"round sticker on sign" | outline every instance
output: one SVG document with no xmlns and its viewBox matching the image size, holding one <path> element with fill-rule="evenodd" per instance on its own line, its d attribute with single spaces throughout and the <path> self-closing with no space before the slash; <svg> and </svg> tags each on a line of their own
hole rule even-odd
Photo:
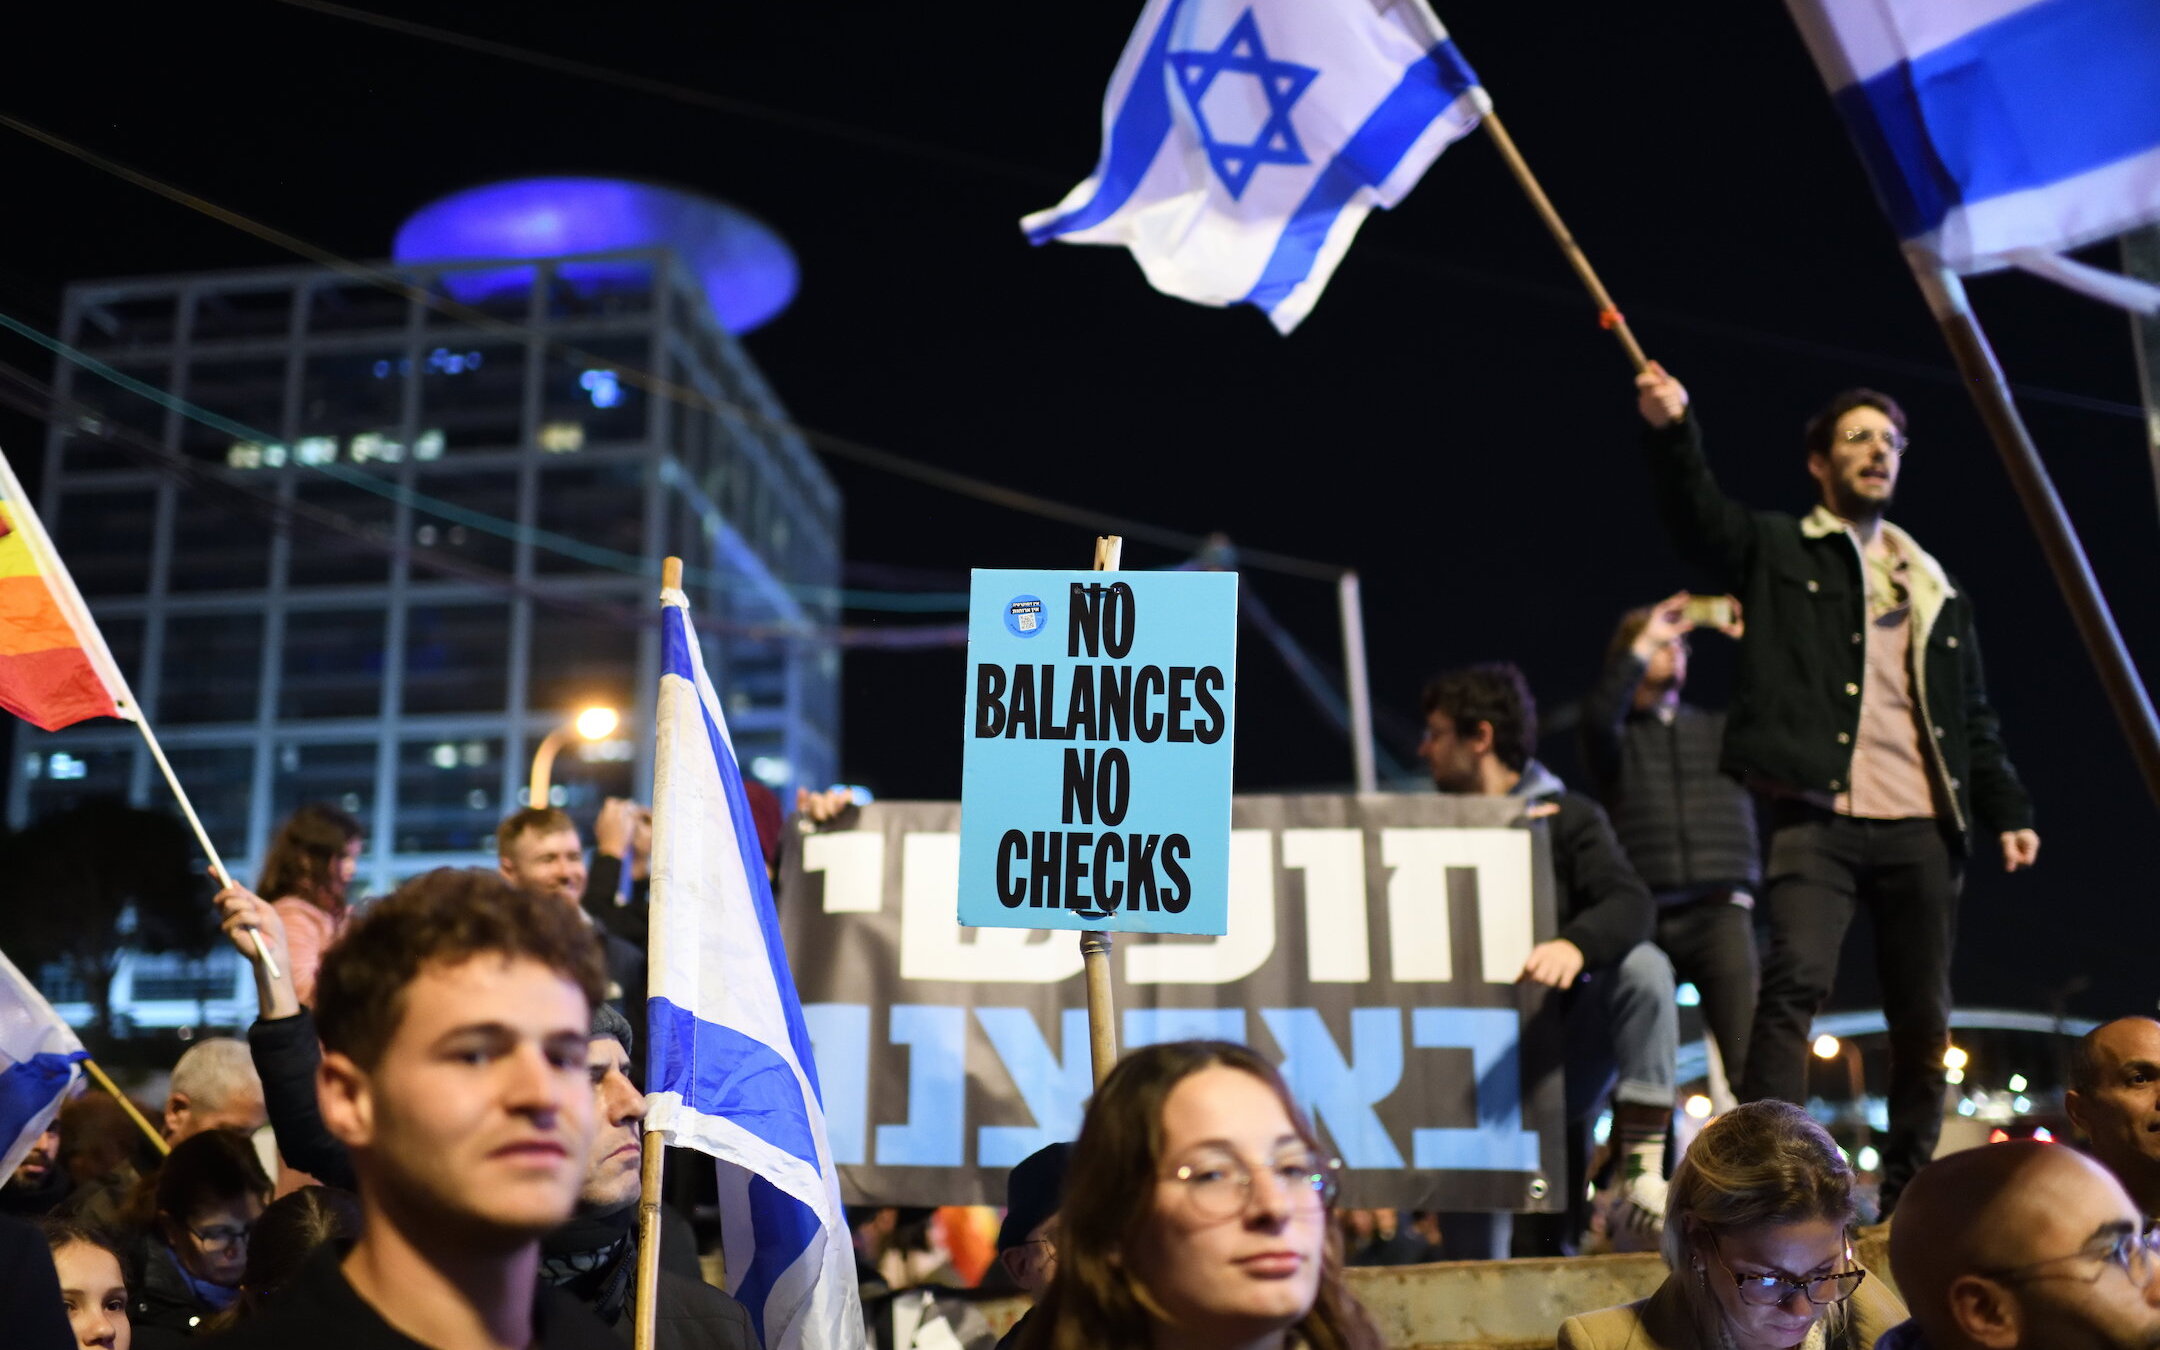
<svg viewBox="0 0 2160 1350">
<path fill-rule="evenodd" d="M 1018 637 L 1031 638 L 1040 634 L 1044 626 L 1044 604 L 1039 598 L 1029 595 L 1022 595 L 1011 600 L 1005 608 L 1004 621 L 1009 631 Z"/>
</svg>

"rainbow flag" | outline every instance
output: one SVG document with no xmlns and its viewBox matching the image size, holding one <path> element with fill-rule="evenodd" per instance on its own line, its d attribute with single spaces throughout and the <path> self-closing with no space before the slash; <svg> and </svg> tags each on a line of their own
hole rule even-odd
<svg viewBox="0 0 2160 1350">
<path fill-rule="evenodd" d="M 137 719 L 132 697 L 88 609 L 5 458 L 0 453 L 0 707 L 49 732 L 97 716 Z"/>
</svg>

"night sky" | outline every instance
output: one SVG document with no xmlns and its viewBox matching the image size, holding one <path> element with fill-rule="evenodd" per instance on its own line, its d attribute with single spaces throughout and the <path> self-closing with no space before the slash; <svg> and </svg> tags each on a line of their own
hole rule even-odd
<svg viewBox="0 0 2160 1350">
<path fill-rule="evenodd" d="M 1024 244 L 1015 221 L 1058 200 L 1095 162 L 1102 90 L 1139 5 L 391 5 L 374 9 L 741 100 L 737 111 L 703 108 L 430 43 L 270 0 L 209 7 L 40 6 L 15 16 L 6 111 L 347 256 L 382 257 L 403 215 L 436 195 L 487 179 L 563 171 L 650 177 L 721 195 L 771 221 L 799 253 L 801 298 L 746 346 L 803 425 L 1057 500 L 1361 570 L 1386 749 L 1408 763 L 1420 680 L 1441 666 L 1500 657 L 1522 664 L 1550 714 L 1586 687 L 1617 613 L 1690 582 L 1651 513 L 1627 368 L 1486 138 L 1449 149 L 1401 209 L 1374 215 L 1308 322 L 1286 341 L 1257 312 L 1206 310 L 1153 293 L 1122 250 Z M 2039 872 L 2006 880 L 1990 851 L 1965 892 L 1959 1002 L 2044 1008 L 2073 976 L 2090 978 L 2071 1012 L 2149 1011 L 2153 813 L 2025 520 L 1782 5 L 1502 5 L 1487 0 L 1440 11 L 1650 352 L 1687 383 L 1728 489 L 1753 505 L 1808 508 L 1798 426 L 1832 390 L 1866 383 L 1906 403 L 1915 439 L 1895 515 L 1976 596 L 1992 691 L 2046 840 Z M 2156 500 L 2125 317 L 2019 276 L 1974 281 L 1975 300 L 2140 665 L 2160 670 Z M 293 262 L 269 246 L 0 130 L 6 237 L 0 307 L 50 330 L 67 280 Z M 832 461 L 847 502 L 847 555 L 858 583 L 957 590 L 970 566 L 1086 566 L 1091 534 Z M 949 650 L 847 657 L 845 746 L 849 775 L 888 797 L 958 794 L 963 658 Z M 1339 788 L 1350 778 L 1346 746 L 1249 627 L 1240 668 L 1240 790 Z M 1323 661 L 1338 661 L 1331 586 L 1251 569 L 1243 579 Z M 0 416 L 0 444 L 34 474 L 43 438 L 14 415 Z M 1720 704 L 1730 661 L 1701 638 L 1695 694 Z M 0 359 L 47 374 L 49 358 L 11 340 Z M 1841 1002 L 1873 1001 L 1856 951 Z M 1127 565 L 1162 566 L 1179 556 L 1135 542 Z M 1572 772 L 1571 737 L 1554 734 L 1545 752 Z"/>
</svg>

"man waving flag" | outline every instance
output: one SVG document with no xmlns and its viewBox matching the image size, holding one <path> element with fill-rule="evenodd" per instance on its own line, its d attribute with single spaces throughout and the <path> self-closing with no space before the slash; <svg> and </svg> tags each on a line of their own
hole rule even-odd
<svg viewBox="0 0 2160 1350">
<path fill-rule="evenodd" d="M 728 1292 L 745 1305 L 768 1350 L 848 1350 L 865 1344 L 851 1238 L 843 1213 L 808 1031 L 781 940 L 762 850 L 721 705 L 706 672 L 682 590 L 671 584 L 664 592 L 652 865 L 649 1110 L 644 1128 L 718 1158 Z"/>
<path fill-rule="evenodd" d="M 1202 304 L 1254 304 L 1287 334 L 1308 314 L 1369 209 L 1400 202 L 1443 148 L 1475 127 L 1491 103 L 1425 0 L 1150 0 L 1113 74 L 1104 110 L 1103 150 L 1095 173 L 1056 207 L 1021 222 L 1030 241 L 1120 244 L 1129 248 L 1155 288 Z"/>
</svg>

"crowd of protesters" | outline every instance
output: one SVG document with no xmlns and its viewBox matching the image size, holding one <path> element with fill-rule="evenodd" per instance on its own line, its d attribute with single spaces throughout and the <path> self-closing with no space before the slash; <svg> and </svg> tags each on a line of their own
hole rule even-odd
<svg viewBox="0 0 2160 1350">
<path fill-rule="evenodd" d="M 1522 672 L 1502 663 L 1446 670 L 1425 688 L 1422 758 L 1439 792 L 1516 798 L 1551 837 L 1557 931 L 1530 951 L 1519 977 L 1561 1001 L 1568 1210 L 1541 1250 L 1573 1252 L 1587 1235 L 1660 1253 L 1669 1274 L 1646 1300 L 1565 1317 L 1559 1345 L 1753 1350 L 2160 1345 L 2160 1022 L 2134 1017 L 2102 1025 L 2076 1047 L 2067 1104 L 2091 1151 L 2009 1142 L 1932 1160 L 1940 1123 L 1957 887 L 1984 842 L 2015 872 L 2038 858 L 2032 815 L 1985 694 L 1969 599 L 1939 562 L 1885 518 L 1907 441 L 1896 402 L 1865 389 L 1839 395 L 1805 428 L 1802 449 L 1819 501 L 1804 518 L 1746 509 L 1719 491 L 1685 388 L 1656 366 L 1637 381 L 1657 509 L 1680 548 L 1726 595 L 1677 594 L 1624 615 L 1582 706 L 1583 794 L 1536 759 L 1538 712 Z M 611 799 L 596 820 L 594 860 L 567 814 L 531 807 L 501 823 L 497 869 L 428 872 L 359 914 L 348 902 L 362 829 L 333 807 L 304 807 L 274 841 L 258 885 L 219 894 L 226 935 L 254 964 L 260 1012 L 246 1039 L 200 1041 L 174 1067 L 156 1153 L 117 1104 L 93 1094 L 71 1103 L 0 1191 L 0 1266 L 20 1345 L 569 1347 L 623 1344 L 636 1315 L 647 812 Z M 958 1284 L 933 1210 L 852 1211 L 869 1342 L 883 1348 L 1378 1350 L 1382 1334 L 1352 1294 L 1345 1268 L 1486 1254 L 1435 1213 L 1336 1208 L 1339 1166 L 1275 1068 L 1247 1046 L 1190 1040 L 1134 1050 L 1095 1092 L 1076 1141 L 1050 1146 L 1013 1170 L 992 1272 L 1033 1307 L 1001 1340 Z M 1800 1047 L 1828 992 L 1843 931 L 1862 908 L 1878 929 L 1893 1081 L 1881 1186 L 1871 1203 L 1843 1152 L 1804 1110 Z M 696 1236 L 673 1214 L 661 1226 L 653 1315 L 660 1347 L 748 1347 L 759 1339 L 742 1307 L 702 1279 Z M 1677 983 L 1699 989 L 1722 1110 L 1683 1150 L 1673 1146 Z M 1686 702 L 1690 634 L 1707 629 L 1739 643 L 1738 682 L 1724 714 Z M 1868 1271 L 1854 1251 L 1857 1225 L 1890 1219 L 1889 1271 Z M 777 856 L 781 807 L 766 793 L 754 803 L 769 869 Z M 1601 1172 L 1589 1123 L 1608 1110 L 1612 1128 Z M 797 809 L 826 819 L 840 803 L 806 793 Z M 42 1225 L 49 1270 L 20 1221 Z"/>
</svg>

